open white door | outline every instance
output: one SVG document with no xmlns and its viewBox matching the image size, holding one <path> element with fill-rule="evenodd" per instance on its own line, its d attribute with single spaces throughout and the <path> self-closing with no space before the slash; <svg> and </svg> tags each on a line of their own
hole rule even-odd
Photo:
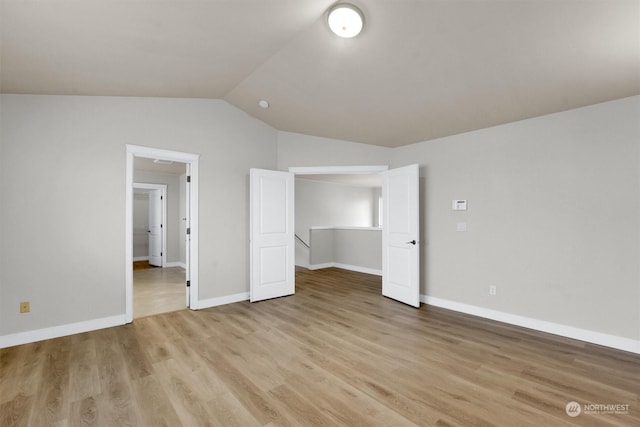
<svg viewBox="0 0 640 427">
<path fill-rule="evenodd" d="M 382 172 L 383 182 L 382 193 L 384 221 L 382 235 L 383 268 L 382 295 L 416 307 L 420 307 L 419 290 L 419 169 L 417 164 Z"/>
<path fill-rule="evenodd" d="M 163 246 L 162 237 L 163 217 L 162 194 L 162 190 L 149 190 L 149 222 L 148 227 L 149 264 L 152 265 L 162 267 L 162 250 Z"/>
<path fill-rule="evenodd" d="M 256 169 L 250 169 L 250 301 L 254 302 L 293 294 L 295 290 L 294 237 L 294 173 Z"/>
</svg>

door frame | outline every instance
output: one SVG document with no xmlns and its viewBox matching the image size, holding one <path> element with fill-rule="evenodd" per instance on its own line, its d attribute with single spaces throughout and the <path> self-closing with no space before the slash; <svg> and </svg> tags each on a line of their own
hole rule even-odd
<svg viewBox="0 0 640 427">
<path fill-rule="evenodd" d="M 167 184 L 156 184 L 148 183 L 134 182 L 133 185 L 134 190 L 137 189 L 156 190 L 160 190 L 162 198 L 161 207 L 162 213 L 161 211 L 162 222 L 163 226 L 161 231 L 162 241 L 162 245 L 161 266 L 162 268 L 166 267 L 167 241 L 167 232 L 166 234 L 167 227 L 165 226 L 167 218 Z"/>
<path fill-rule="evenodd" d="M 288 171 L 294 173 L 294 175 L 329 175 L 352 174 L 376 174 L 389 170 L 389 165 L 366 165 L 364 166 L 330 166 L 308 167 L 289 167 Z"/>
<path fill-rule="evenodd" d="M 161 149 L 141 146 L 126 144 L 125 200 L 125 319 L 126 323 L 131 323 L 133 319 L 133 250 L 132 239 L 133 217 L 133 188 L 134 158 L 138 157 L 174 161 L 188 164 L 187 168 L 190 177 L 189 188 L 189 204 L 188 208 L 189 218 L 190 238 L 187 243 L 189 250 L 189 259 L 186 260 L 188 269 L 190 273 L 189 302 L 189 308 L 196 311 L 199 307 L 198 302 L 198 263 L 199 259 L 198 244 L 198 233 L 199 229 L 198 206 L 199 202 L 198 197 L 199 190 L 198 183 L 198 172 L 199 154 L 194 154 Z"/>
</svg>

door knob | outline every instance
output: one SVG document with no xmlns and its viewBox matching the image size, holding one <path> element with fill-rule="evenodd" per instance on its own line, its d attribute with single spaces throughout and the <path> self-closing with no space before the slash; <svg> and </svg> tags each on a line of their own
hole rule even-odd
<svg viewBox="0 0 640 427">
<path fill-rule="evenodd" d="M 416 245 L 416 243 L 417 243 L 415 239 L 406 243 L 409 244 Z"/>
</svg>

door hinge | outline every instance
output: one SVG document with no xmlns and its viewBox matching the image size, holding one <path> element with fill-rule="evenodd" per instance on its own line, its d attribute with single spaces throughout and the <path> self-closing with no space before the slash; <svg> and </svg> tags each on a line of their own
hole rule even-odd
<svg viewBox="0 0 640 427">
<path fill-rule="evenodd" d="M 189 235 L 190 235 L 190 228 L 187 228 L 186 230 L 186 234 Z"/>
<path fill-rule="evenodd" d="M 163 200 L 163 196 L 159 197 L 162 199 L 160 200 Z"/>
<path fill-rule="evenodd" d="M 162 251 L 160 254 L 161 258 L 163 255 Z"/>
<path fill-rule="evenodd" d="M 186 182 L 190 183 L 191 181 L 191 176 L 187 176 L 186 178 Z"/>
<path fill-rule="evenodd" d="M 187 280 L 186 282 L 186 286 L 189 287 L 190 287 L 190 280 Z"/>
<path fill-rule="evenodd" d="M 163 224 L 162 223 L 160 227 L 163 228 Z"/>
</svg>

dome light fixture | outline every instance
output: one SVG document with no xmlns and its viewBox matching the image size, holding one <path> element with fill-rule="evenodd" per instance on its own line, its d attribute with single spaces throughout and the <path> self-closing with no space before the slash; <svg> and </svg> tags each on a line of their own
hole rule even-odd
<svg viewBox="0 0 640 427">
<path fill-rule="evenodd" d="M 338 3 L 329 10 L 328 17 L 328 24 L 332 31 L 337 35 L 344 38 L 351 38 L 356 36 L 362 31 L 364 20 L 362 12 L 356 6 L 346 3 Z"/>
</svg>

